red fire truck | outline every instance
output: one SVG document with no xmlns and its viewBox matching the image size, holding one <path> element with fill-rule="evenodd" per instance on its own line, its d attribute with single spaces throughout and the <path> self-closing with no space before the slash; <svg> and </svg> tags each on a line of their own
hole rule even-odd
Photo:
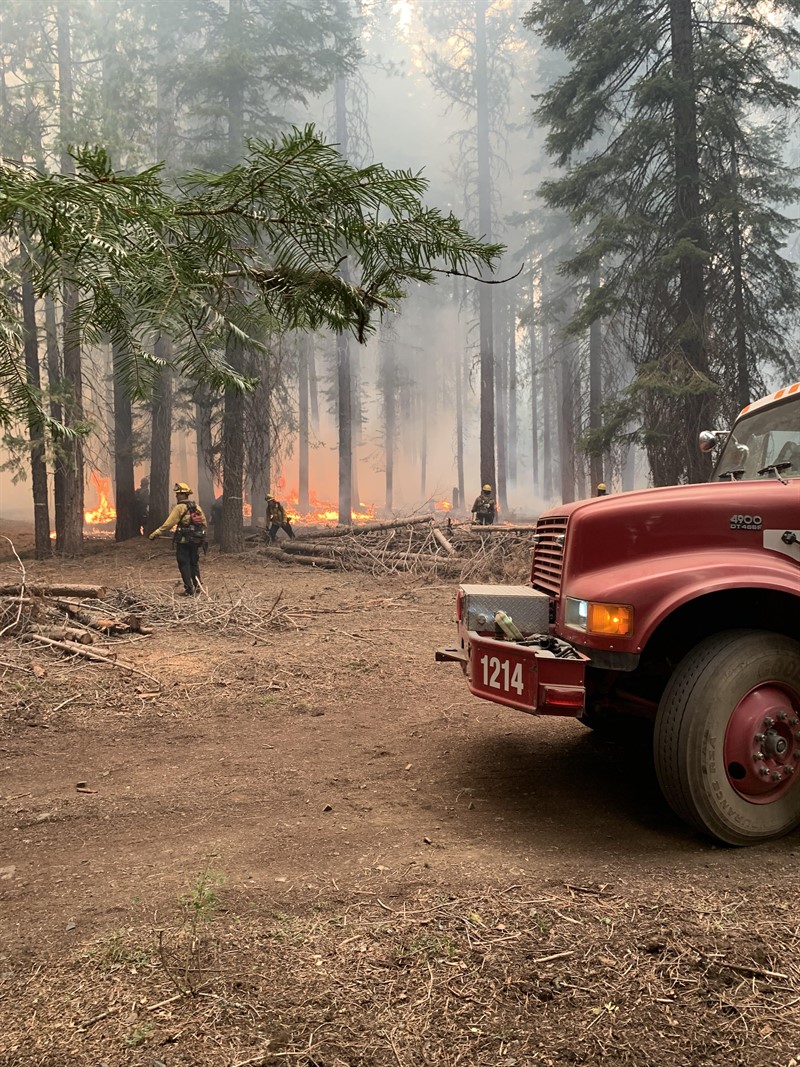
<svg viewBox="0 0 800 1067">
<path fill-rule="evenodd" d="M 557 506 L 539 517 L 535 531 L 530 585 L 461 585 L 456 600 L 458 643 L 435 654 L 438 660 L 460 662 L 473 695 L 532 714 L 574 716 L 595 730 L 637 716 L 653 720 L 655 769 L 664 795 L 680 818 L 709 836 L 732 846 L 758 843 L 784 835 L 800 825 L 800 382 L 744 407 L 731 431 L 705 431 L 699 447 L 718 453 L 710 482 L 623 493 Z"/>
</svg>

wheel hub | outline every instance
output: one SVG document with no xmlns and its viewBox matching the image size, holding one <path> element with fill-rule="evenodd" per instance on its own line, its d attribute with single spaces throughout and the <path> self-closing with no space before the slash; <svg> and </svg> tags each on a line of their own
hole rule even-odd
<svg viewBox="0 0 800 1067">
<path fill-rule="evenodd" d="M 726 733 L 724 751 L 726 770 L 730 785 L 740 796 L 754 803 L 771 803 L 788 791 L 800 773 L 795 770 L 800 767 L 800 698 L 798 694 L 775 683 L 767 683 L 750 690 L 733 709 Z"/>
</svg>

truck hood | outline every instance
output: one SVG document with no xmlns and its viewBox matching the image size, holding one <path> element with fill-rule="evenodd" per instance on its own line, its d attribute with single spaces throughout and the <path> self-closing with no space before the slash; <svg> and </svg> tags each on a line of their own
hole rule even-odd
<svg viewBox="0 0 800 1067">
<path fill-rule="evenodd" d="M 696 549 L 705 552 L 721 549 L 763 548 L 775 538 L 764 538 L 767 531 L 797 531 L 800 527 L 800 479 L 794 479 L 785 484 L 774 478 L 757 481 L 719 482 L 656 488 L 579 501 L 553 508 L 540 518 L 566 517 L 566 534 L 562 575 L 571 582 L 582 574 L 640 559 L 643 575 L 647 572 L 648 557 L 681 553 L 689 563 L 687 554 Z"/>
</svg>

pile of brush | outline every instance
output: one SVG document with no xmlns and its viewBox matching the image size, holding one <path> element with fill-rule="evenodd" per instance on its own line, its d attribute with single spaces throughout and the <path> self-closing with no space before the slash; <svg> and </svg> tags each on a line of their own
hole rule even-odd
<svg viewBox="0 0 800 1067">
<path fill-rule="evenodd" d="M 295 539 L 281 540 L 277 558 L 321 568 L 368 572 L 376 576 L 403 573 L 460 581 L 503 580 L 520 581 L 520 572 L 528 572 L 534 526 L 479 526 L 467 521 L 443 520 L 429 515 L 358 525 L 297 531 Z"/>
<path fill-rule="evenodd" d="M 76 651 L 76 646 L 92 645 L 119 634 L 136 634 L 147 635 L 153 632 L 144 626 L 141 614 L 119 603 L 119 596 L 104 602 L 106 588 L 93 585 L 28 584 L 24 579 L 17 584 L 0 585 L 0 637 L 12 637 Z"/>
</svg>

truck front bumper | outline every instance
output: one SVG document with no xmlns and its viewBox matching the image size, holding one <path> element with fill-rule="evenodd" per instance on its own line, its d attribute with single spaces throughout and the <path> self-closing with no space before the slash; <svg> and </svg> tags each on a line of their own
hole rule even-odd
<svg viewBox="0 0 800 1067">
<path fill-rule="evenodd" d="M 524 642 L 496 639 L 459 626 L 460 646 L 437 649 L 435 659 L 441 662 L 452 661 L 460 663 L 466 675 L 470 692 L 478 697 L 536 715 L 580 716 L 584 710 L 585 700 L 584 672 L 589 658 L 571 648 L 567 654 L 552 652 L 536 644 L 537 636 L 526 638 Z M 541 635 L 541 640 L 546 643 L 547 635 Z"/>
</svg>

